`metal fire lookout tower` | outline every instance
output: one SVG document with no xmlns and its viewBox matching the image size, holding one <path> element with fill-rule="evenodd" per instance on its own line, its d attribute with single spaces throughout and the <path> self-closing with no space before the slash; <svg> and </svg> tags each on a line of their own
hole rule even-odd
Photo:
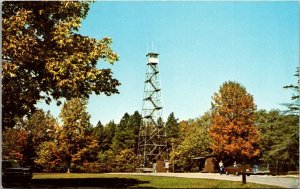
<svg viewBox="0 0 300 189">
<path fill-rule="evenodd" d="M 166 133 L 165 128 L 161 120 L 162 113 L 161 90 L 160 85 L 158 64 L 159 62 L 158 53 L 149 53 L 146 55 L 147 59 L 147 66 L 146 77 L 144 87 L 144 94 L 142 111 L 143 121 L 142 125 L 140 126 L 139 139 L 139 155 L 141 159 L 141 168 L 149 168 L 153 167 L 153 163 L 158 160 L 162 160 L 166 158 L 167 154 L 166 153 L 167 146 L 166 139 Z"/>
</svg>

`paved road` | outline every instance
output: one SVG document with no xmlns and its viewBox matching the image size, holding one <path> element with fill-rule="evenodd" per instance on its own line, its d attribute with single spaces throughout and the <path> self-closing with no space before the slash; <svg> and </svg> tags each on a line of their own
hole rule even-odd
<svg viewBox="0 0 300 189">
<path fill-rule="evenodd" d="M 299 184 L 299 178 L 297 177 L 275 176 L 259 175 L 252 175 L 246 177 L 248 183 L 249 182 L 277 186 L 279 186 L 285 188 L 298 188 Z M 237 181 L 241 181 L 242 183 L 242 176 L 229 175 L 225 175 L 225 174 L 221 175 L 217 173 L 119 173 L 122 174 L 143 175 L 160 176 L 178 177 L 193 178 L 217 179 L 224 180 Z"/>
</svg>

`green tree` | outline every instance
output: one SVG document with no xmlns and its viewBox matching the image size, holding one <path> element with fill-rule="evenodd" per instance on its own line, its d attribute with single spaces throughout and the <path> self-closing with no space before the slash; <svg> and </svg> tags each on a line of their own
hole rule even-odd
<svg viewBox="0 0 300 189">
<path fill-rule="evenodd" d="M 27 133 L 27 144 L 24 148 L 24 154 L 26 158 L 25 162 L 26 161 L 28 165 L 33 165 L 34 163 L 33 161 L 36 157 L 36 152 L 40 144 L 47 141 L 53 141 L 55 137 L 56 133 L 57 122 L 54 117 L 50 114 L 50 112 L 45 113 L 43 110 L 37 110 L 29 119 L 24 121 L 24 128 Z"/>
<path fill-rule="evenodd" d="M 97 141 L 90 135 L 86 135 L 84 141 L 79 145 L 79 149 L 76 154 L 73 155 L 72 160 L 73 165 L 73 169 L 80 172 L 85 172 L 89 171 L 93 172 L 96 170 L 92 170 L 85 166 L 86 165 L 96 162 L 98 158 L 98 149 L 99 149 Z M 88 170 L 85 169 L 88 168 Z"/>
<path fill-rule="evenodd" d="M 115 164 L 115 153 L 110 149 L 105 151 L 100 151 L 98 155 L 98 172 L 110 172 L 114 171 L 116 167 Z"/>
<path fill-rule="evenodd" d="M 125 171 L 134 170 L 132 169 L 136 167 L 136 162 L 131 159 L 130 157 L 129 163 L 119 163 L 125 161 L 125 160 L 120 161 L 120 158 L 125 156 L 127 157 L 131 156 L 136 157 L 138 152 L 139 129 L 142 119 L 142 117 L 137 110 L 131 115 L 125 113 L 121 120 L 119 124 L 117 125 L 115 134 L 113 138 L 111 148 L 114 153 L 115 158 L 114 159 L 114 163 L 117 164 L 114 170 L 115 171 Z M 101 155 L 106 155 L 102 153 L 101 153 Z M 135 157 L 134 160 L 136 160 Z M 133 153 L 134 155 L 131 154 Z"/>
<path fill-rule="evenodd" d="M 129 124 L 130 115 L 127 113 L 125 113 L 117 126 L 115 135 L 113 139 L 112 148 L 115 153 L 117 153 L 123 150 L 123 149 L 132 148 L 134 147 L 134 140 L 133 142 L 134 135 L 133 131 L 130 129 Z"/>
<path fill-rule="evenodd" d="M 252 95 L 249 94 L 243 86 L 236 82 L 229 81 L 224 83 L 220 88 L 218 93 L 215 93 L 212 98 L 212 118 L 210 130 L 210 135 L 213 141 L 211 147 L 214 153 L 220 156 L 221 158 L 241 160 L 250 159 L 259 155 L 260 151 L 258 147 L 259 137 L 257 129 L 254 126 L 254 122 L 255 118 L 254 115 L 256 107 L 255 107 Z"/>
<path fill-rule="evenodd" d="M 175 145 L 177 144 L 176 140 L 178 140 L 179 136 L 179 126 L 178 119 L 176 119 L 173 112 L 168 116 L 165 126 L 166 132 L 167 150 L 169 156 L 171 154 L 169 154 L 174 146 L 175 143 Z"/>
<path fill-rule="evenodd" d="M 49 172 L 58 172 L 65 171 L 67 168 L 67 163 L 63 161 L 61 157 L 61 153 L 59 150 L 58 141 L 56 140 L 52 141 L 47 141 L 40 144 L 37 150 L 37 157 L 34 161 L 36 165 L 36 167 L 40 168 L 42 171 Z"/>
<path fill-rule="evenodd" d="M 137 110 L 132 115 L 127 114 L 126 112 L 120 121 L 120 122 L 117 126 L 115 135 L 113 139 L 113 142 L 112 147 L 115 152 L 117 152 L 121 151 L 125 149 L 133 149 L 136 154 L 137 154 L 138 146 L 139 128 L 142 120 L 142 117 Z"/>
<path fill-rule="evenodd" d="M 174 144 L 173 148 L 170 154 L 171 166 L 175 166 L 176 171 L 191 171 L 193 167 L 193 158 L 210 154 L 210 148 L 211 140 L 208 133 L 208 129 L 209 127 L 207 123 L 207 114 L 205 114 L 199 118 L 195 120 L 183 121 L 179 123 L 179 129 L 178 138 Z"/>
<path fill-rule="evenodd" d="M 106 138 L 102 145 L 103 146 L 103 150 L 106 150 L 111 149 L 113 141 L 113 139 L 116 133 L 117 124 L 114 123 L 114 121 L 110 121 L 104 128 L 104 132 L 106 136 Z"/>
<path fill-rule="evenodd" d="M 86 110 L 87 106 L 87 101 L 79 98 L 75 98 L 66 102 L 63 106 L 60 114 L 63 124 L 61 132 L 59 139 L 60 143 L 60 152 L 63 153 L 62 157 L 67 164 L 69 173 L 72 163 L 75 167 L 81 164 L 85 161 L 90 160 L 83 157 L 88 157 L 88 158 L 92 157 L 97 158 L 97 153 L 95 152 L 98 147 L 96 140 L 92 137 L 90 132 L 91 128 L 91 125 L 89 121 L 90 116 Z"/>
<path fill-rule="evenodd" d="M 46 141 L 51 141 L 55 137 L 56 133 L 57 122 L 49 112 L 46 113 L 42 110 L 38 110 L 30 117 L 25 116 L 21 119 L 17 119 L 17 123 L 15 127 L 10 129 L 6 129 L 3 133 L 3 143 L 4 155 L 11 158 L 17 158 L 11 156 L 17 152 L 18 152 L 21 158 L 17 159 L 26 165 L 29 165 L 33 167 L 34 163 L 33 161 L 36 157 L 36 152 L 40 144 Z M 16 149 L 11 151 L 10 149 Z"/>
<path fill-rule="evenodd" d="M 2 5 L 2 87 L 2 107 L 3 117 L 2 128 L 14 127 L 16 117 L 22 117 L 25 115 L 31 115 L 35 110 L 35 105 L 39 100 L 44 99 L 47 104 L 53 99 L 59 104 L 61 99 L 65 98 L 69 100 L 75 97 L 88 98 L 91 93 L 99 94 L 103 93 L 107 95 L 118 93 L 117 86 L 121 84 L 112 77 L 112 71 L 109 69 L 101 69 L 97 68 L 97 61 L 100 59 L 107 61 L 111 64 L 118 60 L 118 56 L 110 47 L 112 41 L 109 37 L 99 40 L 82 35 L 78 33 L 81 22 L 87 15 L 89 8 L 90 2 L 80 1 L 34 1 L 30 2 L 16 1 L 4 1 Z"/>
<path fill-rule="evenodd" d="M 262 152 L 260 156 L 261 161 L 266 163 L 271 162 L 273 161 L 273 157 L 270 154 L 271 149 L 272 151 L 272 146 L 278 141 L 279 135 L 281 135 L 280 131 L 276 130 L 281 126 L 280 116 L 280 112 L 277 110 L 265 111 L 267 110 L 260 110 L 256 112 L 256 117 L 255 124 L 257 127 L 259 132 L 260 138 L 260 143 L 259 141 L 260 148 Z"/>
<path fill-rule="evenodd" d="M 290 85 L 285 86 L 283 87 L 287 89 L 291 89 L 295 92 L 294 93 L 291 98 L 294 101 L 291 103 L 287 103 L 285 104 L 289 110 L 287 113 L 294 115 L 299 115 L 300 100 L 299 95 L 299 67 L 297 67 L 297 70 L 295 75 L 293 75 L 297 77 L 297 85 L 292 84 Z"/>
<path fill-rule="evenodd" d="M 116 154 L 115 159 L 115 167 L 114 171 L 121 172 L 133 172 L 135 171 L 137 158 L 136 153 L 135 155 L 134 149 L 130 148 L 132 149 L 125 149 Z"/>
<path fill-rule="evenodd" d="M 262 162 L 267 163 L 275 167 L 277 162 L 284 166 L 285 171 L 292 170 L 298 170 L 299 168 L 298 164 L 299 160 L 299 139 L 298 126 L 299 120 L 298 116 L 292 115 L 286 115 L 278 110 L 272 110 L 268 112 L 264 110 L 259 110 L 261 111 L 257 111 L 256 116 L 257 118 L 255 123 L 259 131 L 261 140 L 259 144 L 262 151 L 260 159 Z"/>
<path fill-rule="evenodd" d="M 138 153 L 138 148 L 139 136 L 139 132 L 140 126 L 142 123 L 142 118 L 141 114 L 137 111 L 135 111 L 130 117 L 128 122 L 128 126 L 133 133 L 134 147 L 134 152 L 136 156 Z"/>
<path fill-rule="evenodd" d="M 206 128 L 208 130 L 211 124 L 212 114 L 210 111 L 208 111 L 204 113 L 201 117 L 196 119 L 195 122 L 196 125 Z"/>
<path fill-rule="evenodd" d="M 94 137 L 97 141 L 99 145 L 99 149 L 102 150 L 104 148 L 105 144 L 106 136 L 107 138 L 105 131 L 104 132 L 104 127 L 101 123 L 99 120 L 95 128 L 93 128 L 93 135 Z"/>
<path fill-rule="evenodd" d="M 179 136 L 179 126 L 178 119 L 176 119 L 173 112 L 168 116 L 168 117 L 165 125 L 167 137 L 169 139 L 174 138 L 178 138 Z"/>
<path fill-rule="evenodd" d="M 2 132 L 2 153 L 3 159 L 13 159 L 18 160 L 21 164 L 25 164 L 26 158 L 25 156 L 24 158 L 24 149 L 27 144 L 27 132 L 21 127 L 13 127 L 15 128 L 10 128 Z"/>
</svg>

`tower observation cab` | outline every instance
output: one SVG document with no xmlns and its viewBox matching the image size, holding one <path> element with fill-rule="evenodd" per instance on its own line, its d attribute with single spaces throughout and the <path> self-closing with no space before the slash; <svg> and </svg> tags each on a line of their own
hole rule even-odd
<svg viewBox="0 0 300 189">
<path fill-rule="evenodd" d="M 157 53 L 149 53 L 145 56 L 148 58 L 148 63 L 157 64 L 159 63 L 158 55 L 160 54 Z"/>
</svg>

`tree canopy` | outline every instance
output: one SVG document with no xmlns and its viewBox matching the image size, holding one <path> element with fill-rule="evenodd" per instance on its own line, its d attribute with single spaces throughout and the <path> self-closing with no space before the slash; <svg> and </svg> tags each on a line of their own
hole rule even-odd
<svg viewBox="0 0 300 189">
<path fill-rule="evenodd" d="M 58 125 L 54 117 L 49 112 L 45 113 L 44 111 L 39 109 L 30 117 L 23 117 L 22 119 L 18 119 L 15 128 L 6 129 L 3 133 L 3 155 L 5 158 L 16 159 L 20 161 L 20 163 L 33 166 L 33 161 L 37 156 L 36 152 L 40 144 L 46 141 L 53 140 L 56 134 L 56 129 Z"/>
<path fill-rule="evenodd" d="M 229 81 L 224 83 L 220 88 L 218 92 L 213 95 L 212 100 L 212 118 L 210 130 L 210 135 L 213 141 L 211 147 L 214 153 L 222 157 L 227 157 L 240 160 L 244 158 L 251 158 L 259 155 L 259 151 L 258 146 L 259 136 L 257 130 L 254 126 L 254 115 L 256 107 L 255 107 L 252 95 L 249 94 L 243 86 L 236 82 Z"/>
<path fill-rule="evenodd" d="M 60 147 L 64 152 L 64 159 L 66 162 L 69 170 L 71 167 L 71 163 L 75 163 L 77 160 L 77 164 L 83 163 L 83 160 L 87 158 L 88 159 L 93 158 L 92 151 L 97 149 L 98 147 L 97 141 L 92 137 L 90 120 L 90 116 L 86 110 L 87 108 L 87 101 L 79 98 L 75 98 L 66 102 L 63 106 L 60 116 L 62 118 L 63 124 L 60 135 Z M 94 157 L 98 156 L 94 153 Z"/>
<path fill-rule="evenodd" d="M 176 119 L 173 112 L 168 116 L 167 121 L 165 125 L 167 137 L 167 139 L 173 138 L 177 138 L 179 134 L 179 126 L 178 119 Z"/>
<path fill-rule="evenodd" d="M 256 118 L 255 124 L 259 131 L 260 136 L 261 140 L 259 141 L 260 147 L 263 152 L 261 155 L 260 160 L 263 162 L 275 165 L 276 161 L 274 160 L 278 160 L 285 164 L 285 168 L 287 168 L 291 170 L 295 170 L 298 166 L 299 160 L 299 126 L 298 128 L 299 121 L 299 117 L 294 115 L 287 115 L 277 110 L 265 111 L 267 110 L 261 110 L 256 112 Z"/>
<path fill-rule="evenodd" d="M 88 98 L 92 93 L 99 94 L 103 93 L 107 95 L 118 93 L 117 86 L 121 84 L 113 78 L 111 69 L 100 69 L 96 67 L 97 63 L 99 59 L 113 63 L 118 60 L 118 56 L 110 47 L 112 40 L 106 37 L 100 40 L 81 35 L 78 31 L 82 19 L 86 18 L 89 8 L 90 2 L 80 1 L 34 1 L 30 2 L 18 1 L 6 1 L 2 3 L 2 72 L 2 91 L 3 98 L 2 102 L 3 118 L 3 128 L 13 127 L 15 123 L 14 118 L 32 114 L 35 110 L 35 104 L 42 99 L 49 104 L 52 99 L 56 100 L 60 105 L 60 99 L 65 98 L 68 100 L 75 97 Z"/>
<path fill-rule="evenodd" d="M 190 120 L 189 122 L 183 121 L 179 123 L 179 128 L 178 139 L 174 142 L 174 146 L 170 154 L 170 161 L 172 166 L 174 166 L 174 171 L 192 171 L 193 167 L 193 158 L 201 156 L 209 155 L 210 151 L 209 147 L 211 142 L 208 132 L 208 128 L 205 123 L 206 122 L 207 114 L 195 120 Z M 196 170 L 201 171 L 197 168 Z"/>
</svg>

